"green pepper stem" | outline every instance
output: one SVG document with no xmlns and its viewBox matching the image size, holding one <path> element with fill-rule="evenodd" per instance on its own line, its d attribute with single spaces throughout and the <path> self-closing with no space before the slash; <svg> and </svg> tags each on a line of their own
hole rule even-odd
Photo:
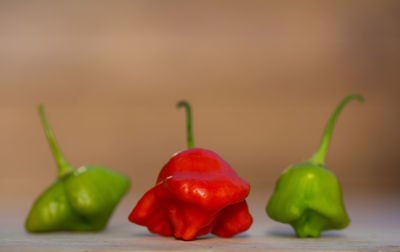
<svg viewBox="0 0 400 252">
<path fill-rule="evenodd" d="M 193 134 L 192 129 L 192 118 L 191 107 L 189 103 L 185 101 L 181 100 L 183 101 L 178 102 L 176 106 L 178 107 L 176 108 L 185 107 L 186 111 L 187 121 L 187 143 L 188 149 L 193 148 L 194 148 Z"/>
<path fill-rule="evenodd" d="M 358 101 L 363 103 L 364 99 L 361 95 L 355 94 L 351 94 L 343 99 L 336 108 L 330 118 L 327 124 L 319 147 L 317 151 L 309 161 L 315 164 L 324 165 L 325 163 L 325 159 L 327 151 L 330 141 L 332 133 L 335 123 L 336 120 L 342 110 L 346 105 L 346 104 L 352 100 L 358 100 Z"/>
<path fill-rule="evenodd" d="M 58 177 L 61 178 L 74 170 L 69 164 L 63 156 L 57 143 L 48 121 L 44 110 L 44 106 L 40 103 L 38 106 L 39 117 L 40 116 L 43 126 L 46 135 L 50 146 L 58 166 Z"/>
</svg>

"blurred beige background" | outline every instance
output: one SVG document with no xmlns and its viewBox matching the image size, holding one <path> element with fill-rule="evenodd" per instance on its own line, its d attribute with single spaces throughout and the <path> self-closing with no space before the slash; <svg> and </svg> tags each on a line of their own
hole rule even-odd
<svg viewBox="0 0 400 252">
<path fill-rule="evenodd" d="M 279 174 L 290 164 L 309 158 L 316 150 L 326 122 L 338 102 L 349 93 L 357 92 L 365 96 L 366 104 L 350 103 L 337 122 L 326 163 L 338 176 L 346 193 L 377 191 L 398 193 L 400 174 L 399 162 L 400 124 L 400 1 L 337 1 L 323 4 L 318 2 L 244 1 L 194 2 L 160 1 L 0 1 L 0 197 L 6 200 L 30 203 L 56 177 L 56 169 L 36 111 L 36 105 L 41 102 L 45 104 L 50 122 L 65 155 L 72 164 L 103 164 L 132 177 L 132 192 L 141 194 L 153 184 L 160 169 L 173 153 L 186 147 L 185 113 L 175 109 L 175 103 L 182 98 L 189 100 L 193 105 L 195 141 L 197 146 L 214 150 L 230 163 L 239 174 L 251 183 L 253 190 L 269 194 Z"/>
</svg>

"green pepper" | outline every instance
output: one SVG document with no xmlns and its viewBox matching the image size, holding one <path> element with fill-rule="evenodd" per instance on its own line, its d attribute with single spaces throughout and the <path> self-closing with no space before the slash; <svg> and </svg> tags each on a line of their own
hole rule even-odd
<svg viewBox="0 0 400 252">
<path fill-rule="evenodd" d="M 350 101 L 355 99 L 361 102 L 364 100 L 362 96 L 355 94 L 346 97 L 341 101 L 328 122 L 321 142 L 317 152 L 313 156 L 310 160 L 293 165 L 286 170 L 280 177 L 277 182 L 274 192 L 267 205 L 266 210 L 269 217 L 279 222 L 290 224 L 294 229 L 298 237 L 319 237 L 321 231 L 333 229 L 344 229 L 350 222 L 350 220 L 344 206 L 340 184 L 333 172 L 327 169 L 325 165 L 325 158 L 336 119 L 346 104 Z"/>
<path fill-rule="evenodd" d="M 91 165 L 85 166 L 75 169 L 69 164 L 63 156 L 58 146 L 48 122 L 42 105 L 38 105 L 38 109 L 44 128 L 58 167 L 58 178 L 48 189 L 39 196 L 33 205 L 27 218 L 25 224 L 26 230 L 30 232 L 48 232 L 65 230 L 66 231 L 98 231 L 104 229 L 114 209 L 119 202 L 128 190 L 130 185 L 129 179 L 120 173 L 111 170 L 105 167 Z"/>
</svg>

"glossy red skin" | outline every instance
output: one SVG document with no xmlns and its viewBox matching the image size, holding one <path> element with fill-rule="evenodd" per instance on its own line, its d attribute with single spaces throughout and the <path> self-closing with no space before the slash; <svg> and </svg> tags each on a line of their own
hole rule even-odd
<svg viewBox="0 0 400 252">
<path fill-rule="evenodd" d="M 252 223 L 252 219 L 245 198 L 249 195 L 250 185 L 238 176 L 228 163 L 212 151 L 199 148 L 193 148 L 175 154 L 163 168 L 160 173 L 155 186 L 146 193 L 139 201 L 129 216 L 130 221 L 140 225 L 147 226 L 150 232 L 166 236 L 174 236 L 178 239 L 193 240 L 198 236 L 210 233 L 223 237 L 231 237 L 248 229 Z"/>
</svg>

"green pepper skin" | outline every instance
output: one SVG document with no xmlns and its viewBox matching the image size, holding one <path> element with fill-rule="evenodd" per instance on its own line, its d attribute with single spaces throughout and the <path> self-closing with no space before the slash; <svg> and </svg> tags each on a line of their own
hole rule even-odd
<svg viewBox="0 0 400 252">
<path fill-rule="evenodd" d="M 282 174 L 277 183 L 275 188 L 275 192 L 272 196 L 267 206 L 267 212 L 270 218 L 283 223 L 289 223 L 295 230 L 298 237 L 320 237 L 320 231 L 334 229 L 344 229 L 350 222 L 350 221 L 343 204 L 341 188 L 336 176 L 330 171 L 322 167 L 307 162 L 294 165 L 288 169 Z"/>
<path fill-rule="evenodd" d="M 114 209 L 128 190 L 130 186 L 130 182 L 128 178 L 121 174 L 105 167 L 97 166 L 83 166 L 77 169 L 72 168 L 65 160 L 62 156 L 55 141 L 46 119 L 44 119 L 45 130 L 59 167 L 59 178 L 44 192 L 39 196 L 33 205 L 25 223 L 26 230 L 30 232 L 77 231 L 99 231 L 105 228 L 110 217 Z M 41 116 L 44 116 L 43 108 L 40 107 L 41 111 Z"/>
<path fill-rule="evenodd" d="M 276 184 L 273 195 L 270 198 L 266 208 L 267 213 L 270 218 L 276 221 L 289 224 L 293 227 L 298 237 L 320 237 L 320 233 L 325 230 L 339 229 L 343 229 L 349 225 L 350 220 L 344 206 L 341 187 L 334 173 L 327 169 L 325 165 L 325 158 L 334 124 L 339 114 L 345 105 L 351 100 L 356 99 L 362 102 L 363 98 L 358 95 L 351 95 L 344 98 L 332 115 L 328 123 L 319 148 L 315 155 L 308 161 L 295 164 L 290 167 L 281 175 Z"/>
<path fill-rule="evenodd" d="M 43 193 L 35 202 L 28 216 L 25 226 L 29 232 L 46 232 L 66 230 L 67 231 L 98 231 L 104 229 L 115 207 L 129 188 L 129 180 L 124 176 L 107 168 L 96 166 L 84 166 L 58 180 Z"/>
</svg>

